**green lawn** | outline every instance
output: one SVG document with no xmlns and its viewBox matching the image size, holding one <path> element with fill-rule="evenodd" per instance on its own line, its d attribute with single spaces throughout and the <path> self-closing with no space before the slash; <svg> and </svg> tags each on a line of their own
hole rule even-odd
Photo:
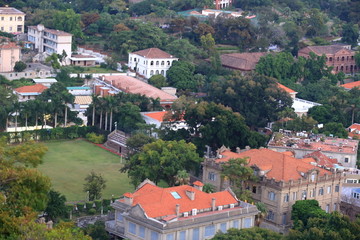
<svg viewBox="0 0 360 240">
<path fill-rule="evenodd" d="M 48 151 L 44 157 L 44 163 L 38 167 L 41 172 L 51 178 L 53 188 L 65 195 L 68 201 L 78 201 L 86 199 L 86 193 L 83 192 L 84 179 L 92 170 L 103 175 L 107 182 L 107 186 L 103 193 L 103 198 L 109 198 L 113 195 L 117 197 L 128 191 L 133 191 L 134 189 L 130 183 L 126 173 L 119 172 L 119 169 L 123 166 L 120 163 L 120 157 L 97 146 L 83 140 L 74 140 L 70 141 L 61 141 L 47 142 L 44 144 L 48 147 Z"/>
</svg>

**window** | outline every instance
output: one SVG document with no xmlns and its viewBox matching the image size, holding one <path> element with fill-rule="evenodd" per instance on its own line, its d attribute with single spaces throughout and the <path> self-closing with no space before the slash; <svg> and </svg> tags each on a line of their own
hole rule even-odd
<svg viewBox="0 0 360 240">
<path fill-rule="evenodd" d="M 154 65 L 154 61 L 151 61 L 150 64 L 151 66 Z"/>
<path fill-rule="evenodd" d="M 252 192 L 255 193 L 256 193 L 256 186 L 253 186 L 252 188 Z"/>
<path fill-rule="evenodd" d="M 285 225 L 286 225 L 287 219 L 287 213 L 283 213 L 282 218 L 282 224 Z"/>
<path fill-rule="evenodd" d="M 237 228 L 238 230 L 239 226 L 239 220 L 234 220 L 233 223 L 233 228 Z"/>
<path fill-rule="evenodd" d="M 159 236 L 160 235 L 156 232 L 152 231 L 151 234 L 151 240 L 158 240 Z"/>
<path fill-rule="evenodd" d="M 310 191 L 310 197 L 315 197 L 315 193 L 316 191 L 317 190 L 313 189 L 311 190 Z"/>
<path fill-rule="evenodd" d="M 250 218 L 245 218 L 244 221 L 244 226 L 242 227 L 247 228 L 251 228 L 252 226 L 252 219 Z"/>
<path fill-rule="evenodd" d="M 346 162 L 344 163 L 348 163 L 349 162 L 349 158 L 346 157 L 344 161 Z"/>
<path fill-rule="evenodd" d="M 179 240 L 186 240 L 186 231 L 181 231 L 179 236 Z"/>
<path fill-rule="evenodd" d="M 224 233 L 228 232 L 227 231 L 227 223 L 221 223 L 220 226 L 220 231 Z"/>
<path fill-rule="evenodd" d="M 18 17 L 18 21 L 22 21 L 22 17 Z"/>
<path fill-rule="evenodd" d="M 326 213 L 329 213 L 330 209 L 330 205 L 328 204 L 327 204 L 325 209 Z"/>
<path fill-rule="evenodd" d="M 12 21 L 12 17 L 10 17 L 10 21 Z"/>
<path fill-rule="evenodd" d="M 144 238 L 145 238 L 145 227 L 141 226 L 139 226 L 139 237 Z"/>
<path fill-rule="evenodd" d="M 152 69 L 150 72 L 151 77 L 154 73 L 154 71 Z"/>
<path fill-rule="evenodd" d="M 274 201 L 275 201 L 276 197 L 276 194 L 273 192 L 268 192 L 268 199 Z"/>
<path fill-rule="evenodd" d="M 209 225 L 211 226 L 206 226 L 205 229 L 204 237 L 210 237 L 214 235 L 215 235 L 215 225 Z"/>
<path fill-rule="evenodd" d="M 266 218 L 268 220 L 274 220 L 275 219 L 275 215 L 273 211 L 269 210 Z"/>
<path fill-rule="evenodd" d="M 159 65 L 159 61 L 156 61 L 156 65 Z"/>
<path fill-rule="evenodd" d="M 297 192 L 293 192 L 292 197 L 293 202 L 294 201 L 297 200 Z"/>
<path fill-rule="evenodd" d="M 322 186 L 319 190 L 319 196 L 324 194 L 324 190 Z"/>
<path fill-rule="evenodd" d="M 129 232 L 136 235 L 136 224 L 135 224 L 131 222 L 129 222 Z"/>
<path fill-rule="evenodd" d="M 332 190 L 331 186 L 328 186 L 327 189 L 327 193 L 330 194 Z"/>
<path fill-rule="evenodd" d="M 163 60 L 161 63 L 162 67 L 165 63 Z"/>
<path fill-rule="evenodd" d="M 4 17 L 1 17 L 1 20 L 4 20 Z"/>
<path fill-rule="evenodd" d="M 315 180 L 316 174 L 311 174 L 311 182 L 314 182 Z"/>
<path fill-rule="evenodd" d="M 167 65 L 169 66 L 170 65 L 170 61 L 167 61 Z"/>
<path fill-rule="evenodd" d="M 333 205 L 333 210 L 336 211 L 337 211 L 337 204 L 335 202 Z"/>
<path fill-rule="evenodd" d="M 306 200 L 307 196 L 307 192 L 308 191 L 304 190 L 303 189 L 301 199 L 304 200 Z"/>
<path fill-rule="evenodd" d="M 12 27 L 9 27 L 9 30 L 12 31 Z"/>
<path fill-rule="evenodd" d="M 208 179 L 212 181 L 216 181 L 216 174 L 213 172 L 209 172 L 208 175 Z"/>
<path fill-rule="evenodd" d="M 119 221 L 123 221 L 123 215 L 121 213 L 117 212 L 117 220 Z"/>
<path fill-rule="evenodd" d="M 289 195 L 287 192 L 284 196 L 284 202 L 289 202 Z"/>
<path fill-rule="evenodd" d="M 171 234 L 167 234 L 166 236 L 166 240 L 174 240 L 174 235 L 172 232 Z"/>
<path fill-rule="evenodd" d="M 192 240 L 199 240 L 199 228 L 195 228 L 194 230 L 193 228 L 193 235 Z"/>
<path fill-rule="evenodd" d="M 336 185 L 335 188 L 335 192 L 339 192 L 339 185 Z"/>
</svg>

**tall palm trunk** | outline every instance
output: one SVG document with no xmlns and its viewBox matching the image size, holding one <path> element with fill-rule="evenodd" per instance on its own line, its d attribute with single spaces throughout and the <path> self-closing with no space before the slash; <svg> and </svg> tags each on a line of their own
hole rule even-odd
<svg viewBox="0 0 360 240">
<path fill-rule="evenodd" d="M 35 116 L 36 120 L 35 118 L 35 126 L 37 130 L 38 122 L 38 115 L 36 112 Z"/>
<path fill-rule="evenodd" d="M 57 124 L 57 117 L 58 113 L 56 111 L 54 115 L 55 120 L 54 124 L 54 128 L 56 128 Z"/>
<path fill-rule="evenodd" d="M 109 130 L 111 133 L 112 129 L 112 125 L 113 115 L 113 111 L 111 108 L 110 117 L 110 123 Z"/>
<path fill-rule="evenodd" d="M 93 102 L 93 106 L 92 117 L 92 126 L 94 126 L 95 122 L 95 112 L 96 108 L 95 110 L 95 105 Z"/>
<path fill-rule="evenodd" d="M 103 115 L 103 110 L 101 110 L 100 115 L 100 121 L 99 128 L 102 129 L 102 125 Z"/>
<path fill-rule="evenodd" d="M 108 125 L 107 127 L 108 123 L 108 113 L 106 110 L 105 117 L 105 132 L 108 128 Z"/>
<path fill-rule="evenodd" d="M 27 131 L 28 125 L 28 115 L 26 112 L 25 117 L 25 125 Z"/>
<path fill-rule="evenodd" d="M 68 114 L 67 110 L 68 112 L 67 107 L 65 104 L 65 114 L 64 119 L 65 117 L 64 122 L 64 127 L 67 127 L 67 114 Z"/>
<path fill-rule="evenodd" d="M 17 132 L 17 124 L 18 126 L 17 119 L 17 114 L 16 112 L 15 119 L 15 132 Z"/>
</svg>

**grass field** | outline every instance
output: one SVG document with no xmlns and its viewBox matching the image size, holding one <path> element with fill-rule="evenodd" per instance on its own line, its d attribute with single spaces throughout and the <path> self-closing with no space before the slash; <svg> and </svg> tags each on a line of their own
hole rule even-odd
<svg viewBox="0 0 360 240">
<path fill-rule="evenodd" d="M 71 141 L 61 141 L 47 142 L 44 144 L 48 147 L 48 151 L 44 157 L 44 163 L 38 167 L 41 172 L 51 178 L 53 188 L 65 195 L 68 201 L 76 201 L 85 200 L 87 195 L 83 191 L 84 178 L 93 170 L 98 173 L 101 173 L 106 180 L 106 188 L 103 192 L 103 198 L 109 198 L 113 195 L 117 197 L 128 191 L 133 191 L 134 189 L 130 183 L 126 173 L 119 172 L 119 169 L 123 166 L 120 163 L 120 157 L 97 146 L 83 140 L 73 140 Z"/>
</svg>

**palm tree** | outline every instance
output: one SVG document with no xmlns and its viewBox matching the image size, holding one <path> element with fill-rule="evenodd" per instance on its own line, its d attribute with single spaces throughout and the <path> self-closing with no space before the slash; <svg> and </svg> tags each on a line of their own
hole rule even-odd
<svg viewBox="0 0 360 240">
<path fill-rule="evenodd" d="M 176 175 L 175 178 L 175 184 L 178 185 L 185 185 L 189 183 L 190 181 L 190 177 L 189 172 L 188 174 L 186 170 L 179 170 Z"/>
<path fill-rule="evenodd" d="M 97 107 L 99 104 L 99 100 L 98 96 L 94 95 L 92 97 L 92 126 L 96 125 L 95 124 L 95 120 Z"/>
<path fill-rule="evenodd" d="M 256 223 L 256 227 L 257 226 L 259 227 L 262 220 L 266 217 L 267 213 L 267 209 L 265 204 L 261 202 L 258 202 L 255 204 L 259 211 L 260 211 L 256 216 L 256 220 L 255 218 Z"/>
<path fill-rule="evenodd" d="M 108 96 L 110 97 L 106 97 L 107 106 L 110 111 L 110 120 L 109 129 L 110 133 L 112 131 L 113 119 L 113 113 L 116 106 L 116 99 L 112 96 Z"/>
</svg>

